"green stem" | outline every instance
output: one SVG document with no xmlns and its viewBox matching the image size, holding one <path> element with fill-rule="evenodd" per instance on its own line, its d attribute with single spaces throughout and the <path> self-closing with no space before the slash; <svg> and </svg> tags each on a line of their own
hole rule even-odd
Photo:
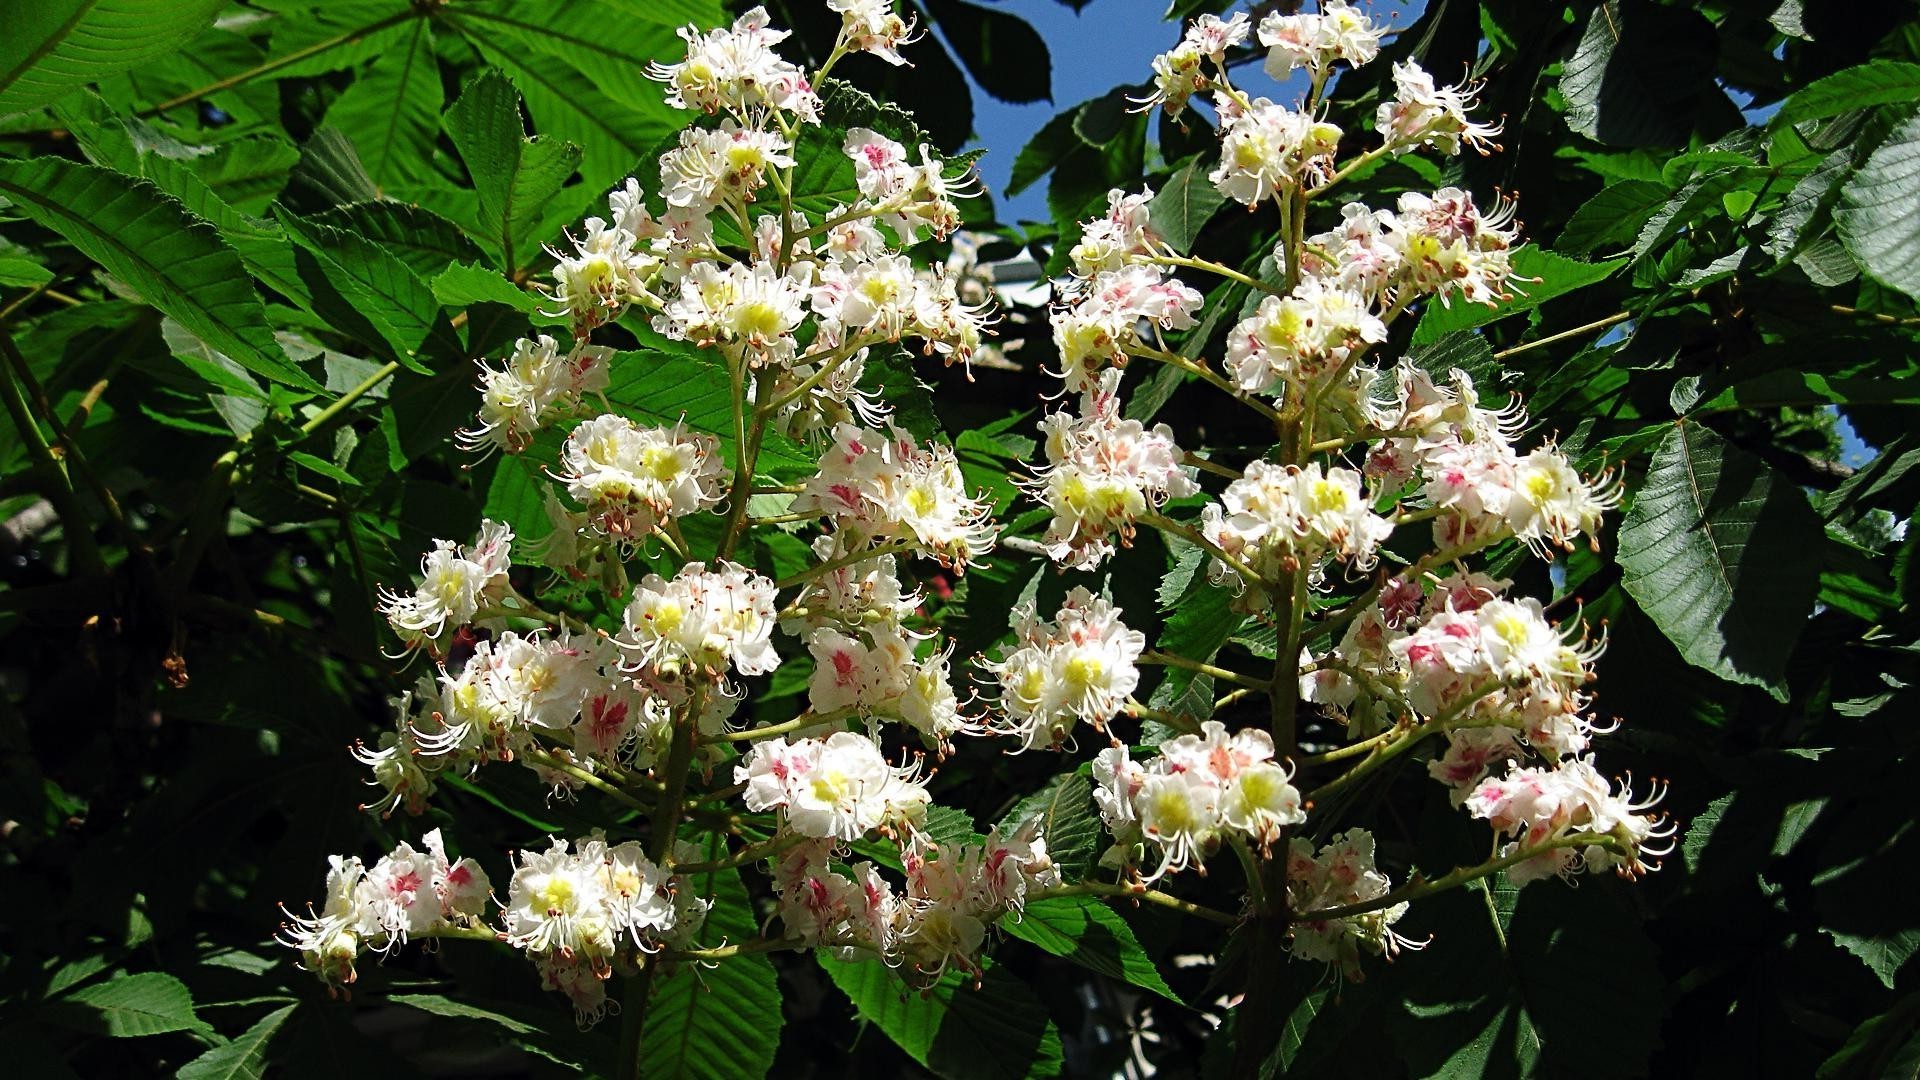
<svg viewBox="0 0 1920 1080">
<path fill-rule="evenodd" d="M 1204 271 L 1272 295 L 1281 296 L 1286 294 L 1286 290 L 1259 280 L 1225 265 L 1200 258 L 1181 256 L 1156 255 L 1149 257 L 1148 261 L 1161 265 L 1190 268 Z"/>
<path fill-rule="evenodd" d="M 72 559 L 80 573 L 86 576 L 104 576 L 108 567 L 93 537 L 90 526 L 78 503 L 65 464 L 53 449 L 33 417 L 14 364 L 8 363 L 4 378 L 0 378 L 0 398 L 26 446 L 29 458 L 41 473 L 43 493 L 53 507 L 63 526 Z M 8 336 L 0 334 L 10 361 L 19 356 Z"/>
<path fill-rule="evenodd" d="M 723 732 L 709 736 L 702 736 L 699 741 L 704 744 L 749 742 L 786 735 L 793 732 L 837 722 L 855 714 L 856 710 L 848 708 L 824 713 L 806 713 L 785 722 L 738 731 Z"/>
<path fill-rule="evenodd" d="M 1554 838 L 1471 867 L 1458 867 L 1438 879 L 1426 880 L 1417 874 L 1407 884 L 1375 899 L 1358 903 L 1294 914 L 1291 919 L 1296 922 L 1317 922 L 1348 918 L 1381 910 L 1436 894 L 1492 875 L 1500 871 L 1551 851 L 1578 846 L 1602 846 L 1617 854 L 1623 854 L 1619 840 L 1610 834 L 1583 832 Z"/>
<path fill-rule="evenodd" d="M 894 541 L 885 544 L 847 554 L 817 565 L 780 580 L 776 584 L 777 590 L 785 590 L 805 583 L 825 574 L 872 559 L 891 554 L 898 554 L 911 551 L 915 545 L 906 541 Z"/>
<path fill-rule="evenodd" d="M 590 772 L 547 751 L 536 747 L 528 747 L 523 752 L 528 759 L 544 767 L 564 774 L 598 791 L 622 805 L 643 813 L 651 813 L 654 808 L 615 785 Z"/>
<path fill-rule="evenodd" d="M 1137 343 L 1122 348 L 1127 355 L 1154 360 L 1168 364 L 1201 379 L 1277 424 L 1281 419 L 1280 413 L 1263 400 L 1245 393 L 1222 375 L 1172 351 Z"/>
<path fill-rule="evenodd" d="M 1052 898 L 1078 896 L 1096 896 L 1129 900 L 1149 904 L 1227 926 L 1236 926 L 1241 922 L 1237 916 L 1140 886 L 1088 881 L 1028 894 L 1028 903 Z"/>
<path fill-rule="evenodd" d="M 1137 518 L 1140 523 L 1176 535 L 1205 550 L 1239 575 L 1249 588 L 1265 583 L 1263 577 L 1240 560 L 1227 553 L 1195 528 L 1157 513 L 1148 513 Z"/>
<path fill-rule="evenodd" d="M 1544 338 L 1522 344 L 1493 353 L 1495 359 L 1503 360 L 1525 352 L 1598 330 L 1602 330 L 1628 320 L 1634 317 L 1632 313 L 1623 311 L 1589 323 L 1550 335 Z"/>
<path fill-rule="evenodd" d="M 1219 680 L 1258 691 L 1270 690 L 1269 682 L 1208 663 L 1194 660 L 1183 656 L 1148 649 L 1139 659 L 1139 663 L 1177 667 L 1207 675 Z"/>
<path fill-rule="evenodd" d="M 751 844 L 728 856 L 719 859 L 681 864 L 674 868 L 675 874 L 688 875 L 715 872 L 748 866 L 778 854 L 810 839 L 798 833 L 774 837 L 756 844 Z"/>
</svg>

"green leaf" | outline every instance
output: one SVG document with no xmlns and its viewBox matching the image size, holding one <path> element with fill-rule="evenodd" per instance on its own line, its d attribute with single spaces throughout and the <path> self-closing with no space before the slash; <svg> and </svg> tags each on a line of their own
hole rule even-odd
<svg viewBox="0 0 1920 1080">
<path fill-rule="evenodd" d="M 181 1067 L 176 1074 L 176 1080 L 261 1080 L 267 1072 L 266 1053 L 270 1042 L 298 1006 L 288 1005 L 268 1014 L 230 1042 L 213 1048 Z"/>
<path fill-rule="evenodd" d="M 1150 202 L 1149 211 L 1151 228 L 1172 248 L 1182 254 L 1189 252 L 1199 233 L 1225 203 L 1226 199 L 1206 176 L 1199 159 L 1177 170 Z"/>
<path fill-rule="evenodd" d="M 546 511 L 546 498 L 554 487 L 546 475 L 543 463 L 557 459 L 557 439 L 549 445 L 538 442 L 518 454 L 501 454 L 486 492 L 482 516 L 511 525 L 516 536 L 529 542 L 541 540 L 553 531 L 554 526 Z"/>
<path fill-rule="evenodd" d="M 1039 790 L 1020 801 L 999 823 L 1000 834 L 1010 835 L 1031 821 L 1038 821 L 1040 835 L 1045 839 L 1049 856 L 1067 881 L 1078 881 L 1093 864 L 1102 847 L 1103 829 L 1093 804 L 1091 780 L 1077 771 L 1060 774 Z"/>
<path fill-rule="evenodd" d="M 688 427 L 719 436 L 729 446 L 733 431 L 731 383 L 723 367 L 714 356 L 678 342 L 668 341 L 650 333 L 649 350 L 617 353 L 610 361 L 610 385 L 605 395 L 622 414 L 643 424 L 670 426 L 683 420 Z M 782 481 L 813 474 L 818 468 L 818 459 L 787 438 L 768 433 L 757 460 L 758 473 Z"/>
<path fill-rule="evenodd" d="M 203 30 L 226 0 L 34 0 L 28 3 L 10 4 L 0 40 L 0 116 L 47 105 L 69 91 L 168 54 Z"/>
<path fill-rule="evenodd" d="M 912 1058 L 946 1080 L 1017 1080 L 1058 1075 L 1062 1062 L 1059 1034 L 1042 1003 L 1021 980 L 988 959 L 977 991 L 958 969 L 952 969 L 925 995 L 910 989 L 886 965 L 873 961 L 842 962 L 821 951 L 817 960 L 835 985 L 852 1000 L 861 1017 L 874 1024 Z"/>
<path fill-rule="evenodd" d="M 640 1049 L 640 1060 L 648 1078 L 718 1080 L 766 1076 L 780 1042 L 782 998 L 774 966 L 763 953 L 732 958 L 707 971 L 689 963 L 655 981 Z M 698 938 L 703 947 L 750 941 L 760 936 L 753 905 L 737 870 L 699 875 L 681 885 L 715 901 Z"/>
<path fill-rule="evenodd" d="M 379 200 L 354 203 L 337 207 L 312 216 L 312 220 L 350 231 L 378 244 L 386 252 L 405 264 L 423 280 L 431 280 L 453 264 L 476 262 L 483 257 L 480 249 L 452 222 L 426 209 L 390 201 Z"/>
<path fill-rule="evenodd" d="M 960 0 L 925 0 L 930 16 L 939 27 L 942 40 L 952 49 L 979 87 L 995 99 L 1016 104 L 1051 100 L 1051 62 L 1046 43 L 1030 24 L 1018 16 Z"/>
<path fill-rule="evenodd" d="M 1558 250 L 1574 254 L 1587 254 L 1603 248 L 1618 248 L 1630 245 L 1640 228 L 1659 206 L 1666 202 L 1669 192 L 1665 184 L 1646 180 L 1625 180 L 1610 185 L 1583 204 L 1569 217 L 1557 241 Z"/>
<path fill-rule="evenodd" d="M 1023 913 L 1007 916 L 999 924 L 1009 935 L 1029 942 L 1048 952 L 1103 975 L 1132 984 L 1179 1003 L 1180 999 L 1168 986 L 1122 916 L 1100 898 L 1083 896 L 1042 899 L 1027 904 Z"/>
<path fill-rule="evenodd" d="M 1684 145 L 1693 131 L 1696 99 L 1711 88 L 1719 39 L 1712 23 L 1695 11 L 1658 5 L 1647 0 L 1607 0 L 1591 12 L 1578 46 L 1565 65 L 1559 88 L 1566 100 L 1566 120 L 1571 130 L 1600 142 L 1618 146 L 1670 147 Z"/>
<path fill-rule="evenodd" d="M 454 264 L 432 279 L 431 288 L 438 301 L 447 307 L 463 308 L 479 303 L 503 304 L 525 314 L 535 315 L 541 307 L 540 296 L 517 286 L 495 270 L 474 264 Z"/>
<path fill-rule="evenodd" d="M 277 63 L 275 75 L 281 78 L 314 76 L 356 67 L 402 46 L 413 20 L 426 15 L 404 0 L 329 0 L 325 3 L 301 4 L 297 16 L 284 15 L 274 21 L 270 42 L 271 62 Z M 296 54 L 301 58 L 287 61 Z"/>
<path fill-rule="evenodd" d="M 466 994 L 457 999 L 437 994 L 401 993 L 388 996 L 388 1002 L 409 1006 L 437 1016 L 489 1025 L 503 1040 L 539 1053 L 555 1061 L 576 1066 L 581 1072 L 604 1074 L 611 1061 L 603 1063 L 598 1058 L 610 1058 L 605 1040 L 589 1037 L 555 1023 L 552 1016 L 513 1003 L 483 999 Z"/>
<path fill-rule="evenodd" d="M 1836 942 L 1859 958 L 1888 990 L 1894 988 L 1898 972 L 1920 948 L 1920 927 L 1910 927 L 1882 934 L 1858 934 L 1827 928 L 1823 928 Z"/>
<path fill-rule="evenodd" d="M 432 42 L 431 19 L 410 20 L 401 41 L 381 54 L 329 107 L 323 123 L 340 131 L 353 143 L 370 177 L 383 188 L 433 177 L 432 162 L 444 98 L 439 69 Z"/>
<path fill-rule="evenodd" d="M 1665 1011 L 1657 988 L 1664 984 L 1652 944 L 1636 916 L 1603 880 L 1589 880 L 1576 889 L 1551 881 L 1516 890 L 1503 882 L 1493 889 L 1493 905 L 1480 885 L 1423 901 L 1399 924 L 1400 931 L 1433 928 L 1433 944 L 1420 956 L 1428 965 L 1394 965 L 1378 975 L 1402 991 L 1403 1001 L 1379 1013 L 1397 1043 L 1408 1075 L 1464 1080 L 1493 1076 L 1589 1077 L 1599 1080 L 1643 1074 Z M 1592 1000 L 1606 1000 L 1605 1053 L 1595 1053 Z"/>
<path fill-rule="evenodd" d="M 1493 305 L 1472 304 L 1456 298 L 1449 306 L 1430 301 L 1412 337 L 1412 344 L 1417 345 L 1436 341 L 1451 331 L 1482 326 L 1508 316 L 1535 309 L 1549 300 L 1606 279 L 1625 263 L 1625 259 L 1586 263 L 1529 245 L 1514 251 L 1511 260 L 1514 272 L 1522 278 L 1536 278 L 1540 281 L 1521 281 L 1512 287 L 1514 294 L 1512 298 Z"/>
<path fill-rule="evenodd" d="M 1899 127 L 1854 173 L 1842 189 L 1840 205 L 1833 211 L 1843 244 L 1865 272 L 1879 282 L 1915 298 L 1920 298 L 1920 215 L 1914 212 L 1920 201 L 1920 114 L 1916 114 Z"/>
<path fill-rule="evenodd" d="M 490 68 L 468 85 L 443 121 L 473 179 L 483 215 L 500 252 L 499 265 L 511 271 L 520 265 L 522 252 L 531 253 L 544 238 L 533 234 L 542 209 L 578 167 L 583 154 L 578 146 L 551 138 L 527 138 L 522 125 L 519 94 L 505 76 Z"/>
<path fill-rule="evenodd" d="M 54 231 L 209 344 L 256 374 L 303 389 L 318 390 L 319 384 L 287 360 L 273 338 L 264 310 L 237 255 L 206 222 L 194 217 L 151 184 L 105 169 L 51 157 L 25 160 L 0 160 L 0 190 L 19 212 Z"/>
<path fill-rule="evenodd" d="M 1163 625 L 1156 647 L 1159 651 L 1210 662 L 1245 620 L 1230 610 L 1230 590 L 1210 585 L 1204 573 L 1198 573 Z M 1156 709 L 1190 714 L 1201 720 L 1212 714 L 1213 677 L 1169 665 L 1151 697 L 1150 705 Z"/>
<path fill-rule="evenodd" d="M 370 346 L 389 345 L 393 358 L 423 374 L 431 370 L 415 356 L 431 334 L 440 336 L 440 352 L 449 356 L 461 351 L 451 329 L 440 315 L 438 299 L 414 271 L 379 245 L 358 234 L 283 211 L 278 216 L 294 241 L 317 258 L 321 273 L 358 316 L 378 334 L 376 340 L 346 324 L 340 328 Z"/>
<path fill-rule="evenodd" d="M 91 1034 L 119 1037 L 136 1037 L 204 1027 L 204 1023 L 195 1016 L 191 994 L 186 986 L 175 977 L 157 972 L 144 972 L 102 983 L 87 985 L 49 1003 L 40 1014 L 59 1025 Z"/>
<path fill-rule="evenodd" d="M 458 30 L 486 61 L 502 69 L 518 87 L 541 135 L 577 144 L 584 152 L 579 171 L 589 188 L 605 190 L 629 174 L 662 138 L 678 130 L 688 117 L 664 105 L 658 85 L 645 79 L 646 64 L 655 59 L 668 59 L 685 48 L 665 24 L 632 17 L 632 9 L 581 0 L 563 6 L 497 0 L 449 8 L 437 18 Z"/>
<path fill-rule="evenodd" d="M 1796 125 L 1807 120 L 1818 119 L 1884 104 L 1908 104 L 1920 99 L 1920 64 L 1894 60 L 1875 59 L 1816 80 L 1790 95 L 1768 123 L 1775 127 Z"/>
<path fill-rule="evenodd" d="M 40 264 L 26 257 L 14 255 L 0 255 L 0 285 L 35 287 L 52 280 L 53 274 Z"/>
<path fill-rule="evenodd" d="M 1819 565 L 1805 556 L 1822 542 L 1822 529 L 1802 490 L 1790 483 L 1776 481 L 1769 467 L 1696 422 L 1677 422 L 1655 450 L 1646 479 L 1619 527 L 1619 562 L 1624 572 L 1622 585 L 1689 662 L 1734 682 L 1763 686 L 1784 702 L 1786 665 L 1818 591 Z"/>
</svg>

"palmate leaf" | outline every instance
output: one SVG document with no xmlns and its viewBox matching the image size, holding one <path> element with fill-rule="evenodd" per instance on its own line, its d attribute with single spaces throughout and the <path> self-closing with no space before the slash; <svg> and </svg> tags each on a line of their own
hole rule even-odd
<svg viewBox="0 0 1920 1080">
<path fill-rule="evenodd" d="M 1795 125 L 1807 120 L 1818 119 L 1884 104 L 1903 104 L 1920 100 L 1920 65 L 1904 61 L 1876 59 L 1818 79 L 1790 95 L 1769 122 L 1772 126 Z"/>
<path fill-rule="evenodd" d="M 1619 528 L 1619 556 L 1623 587 L 1689 662 L 1734 682 L 1763 686 L 1785 701 L 1785 667 L 1818 590 L 1818 565 L 1805 554 L 1819 549 L 1822 527 L 1802 491 L 1789 482 L 1777 482 L 1769 467 L 1696 422 L 1681 420 L 1667 434 L 1654 453 L 1647 476 Z"/>
<path fill-rule="evenodd" d="M 417 19 L 405 24 L 403 39 L 368 66 L 326 112 L 324 124 L 339 130 L 354 144 L 371 178 L 384 188 L 433 176 L 434 147 L 444 98 L 429 19 Z"/>
<path fill-rule="evenodd" d="M 350 307 L 350 312 L 332 304 L 332 314 L 343 331 L 376 348 L 384 341 L 394 359 L 424 374 L 432 369 L 417 356 L 432 337 L 436 355 L 456 355 L 461 349 L 430 288 L 413 270 L 376 243 L 359 234 L 282 211 L 278 217 L 294 241 L 314 257 L 325 280 Z"/>
<path fill-rule="evenodd" d="M 645 77 L 649 62 L 678 60 L 686 50 L 666 18 L 680 16 L 685 8 L 662 8 L 654 18 L 635 15 L 644 5 L 617 5 L 599 0 L 558 6 L 517 0 L 487 0 L 445 9 L 437 18 L 460 32 L 485 60 L 504 71 L 520 91 L 540 133 L 576 144 L 585 152 L 578 170 L 589 187 L 604 190 L 631 173 L 657 141 L 683 126 L 690 116 L 664 105 L 659 85 Z M 722 20 L 716 9 L 701 25 L 716 25 Z"/>
<path fill-rule="evenodd" d="M 1040 789 L 1019 802 L 998 825 L 1002 836 L 1009 835 L 1031 822 L 1037 822 L 1040 835 L 1045 838 L 1049 856 L 1067 881 L 1078 881 L 1097 859 L 1103 840 L 1103 829 L 1093 804 L 1091 780 L 1078 771 L 1061 774 Z"/>
<path fill-rule="evenodd" d="M 763 953 L 731 958 L 708 970 L 689 964 L 656 978 L 639 1053 L 645 1075 L 663 1080 L 735 1080 L 765 1076 L 772 1065 L 782 1026 L 781 996 L 773 964 Z M 753 906 L 738 872 L 732 869 L 696 876 L 680 885 L 714 901 L 699 937 L 702 946 L 751 941 L 760 935 Z"/>
<path fill-rule="evenodd" d="M 20 213 L 67 238 L 75 247 L 140 293 L 143 298 L 244 367 L 267 378 L 304 389 L 319 390 L 319 384 L 289 361 L 272 336 L 263 308 L 239 258 L 214 229 L 151 184 L 110 170 L 54 158 L 0 161 L 0 191 Z"/>
<path fill-rule="evenodd" d="M 226 0 L 39 0 L 9 5 L 0 40 L 0 116 L 49 104 L 69 91 L 165 55 L 204 29 Z"/>
<path fill-rule="evenodd" d="M 946 1080 L 1020 1080 L 1058 1075 L 1063 1060 L 1058 1033 L 1043 1004 L 1022 981 L 986 960 L 979 990 L 956 969 L 951 969 L 926 996 L 909 988 L 884 964 L 872 961 L 842 962 L 823 952 L 815 954 L 829 977 L 854 1004 L 861 1017 L 874 1024 L 913 1059 Z"/>
<path fill-rule="evenodd" d="M 1915 114 L 1896 130 L 1854 173 L 1842 190 L 1834 215 L 1844 246 L 1868 275 L 1912 297 L 1920 298 L 1920 215 L 1913 212 L 1920 201 L 1920 114 Z"/>
<path fill-rule="evenodd" d="M 510 80 L 496 70 L 487 70 L 469 84 L 444 118 L 444 125 L 471 174 L 490 241 L 498 245 L 500 266 L 510 272 L 520 265 L 522 251 L 531 254 L 545 237 L 530 234 L 537 228 L 541 209 L 561 188 L 581 162 L 581 148 L 551 137 L 527 138 L 520 114 L 520 97 Z"/>
</svg>

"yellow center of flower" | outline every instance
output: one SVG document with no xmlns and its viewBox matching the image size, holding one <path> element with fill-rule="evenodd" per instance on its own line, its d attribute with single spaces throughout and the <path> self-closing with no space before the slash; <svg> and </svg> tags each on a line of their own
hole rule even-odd
<svg viewBox="0 0 1920 1080">
<path fill-rule="evenodd" d="M 548 877 L 535 894 L 535 898 L 540 908 L 549 912 L 571 913 L 575 896 L 575 892 L 572 882 L 563 876 L 555 875 Z"/>
<path fill-rule="evenodd" d="M 680 471 L 680 458 L 674 447 L 650 447 L 642 452 L 641 463 L 644 471 L 663 485 L 672 482 Z"/>
<path fill-rule="evenodd" d="M 837 769 L 824 769 L 816 772 L 812 779 L 813 796 L 822 803 L 835 804 L 839 803 L 852 793 L 853 785 L 849 777 L 843 772 Z"/>
<path fill-rule="evenodd" d="M 908 489 L 905 499 L 907 506 L 915 515 L 926 516 L 932 513 L 938 505 L 937 496 L 925 486 L 915 486 Z"/>
<path fill-rule="evenodd" d="M 653 610 L 651 624 L 657 634 L 664 635 L 672 634 L 680 625 L 685 613 L 680 604 L 672 600 L 664 600 Z"/>
<path fill-rule="evenodd" d="M 1191 802 L 1184 793 L 1176 788 L 1166 788 L 1156 793 L 1153 798 L 1154 816 L 1157 828 L 1163 833 L 1194 832 L 1200 824 Z"/>
<path fill-rule="evenodd" d="M 1555 477 L 1547 470 L 1537 470 L 1527 475 L 1523 481 L 1521 487 L 1528 501 L 1536 506 L 1545 504 L 1558 494 L 1559 485 Z"/>
<path fill-rule="evenodd" d="M 737 334 L 744 337 L 767 339 L 779 336 L 784 330 L 784 321 L 779 310 L 772 304 L 762 301 L 755 301 L 742 305 L 738 310 L 735 321 Z"/>
</svg>

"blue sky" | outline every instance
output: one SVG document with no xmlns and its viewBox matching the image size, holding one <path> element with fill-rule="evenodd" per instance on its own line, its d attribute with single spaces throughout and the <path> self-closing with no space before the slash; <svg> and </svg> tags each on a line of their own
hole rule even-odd
<svg viewBox="0 0 1920 1080">
<path fill-rule="evenodd" d="M 1025 19 L 1042 37 L 1051 53 L 1053 101 L 1019 105 L 997 101 L 975 87 L 976 127 L 980 144 L 990 149 L 979 168 L 995 198 L 1003 220 L 1045 219 L 1044 181 L 1009 200 L 1003 194 L 1017 152 L 1060 110 L 1098 96 L 1120 84 L 1145 82 L 1150 76 L 1152 57 L 1171 48 L 1179 39 L 1181 27 L 1163 20 L 1166 0 L 1094 0 L 1078 13 L 1055 0 L 1007 0 L 989 5 Z M 1381 20 L 1391 16 L 1394 25 L 1409 26 L 1424 8 L 1424 0 L 1367 4 Z M 1250 91 L 1283 100 L 1279 88 L 1254 67 L 1234 77 Z"/>
</svg>

